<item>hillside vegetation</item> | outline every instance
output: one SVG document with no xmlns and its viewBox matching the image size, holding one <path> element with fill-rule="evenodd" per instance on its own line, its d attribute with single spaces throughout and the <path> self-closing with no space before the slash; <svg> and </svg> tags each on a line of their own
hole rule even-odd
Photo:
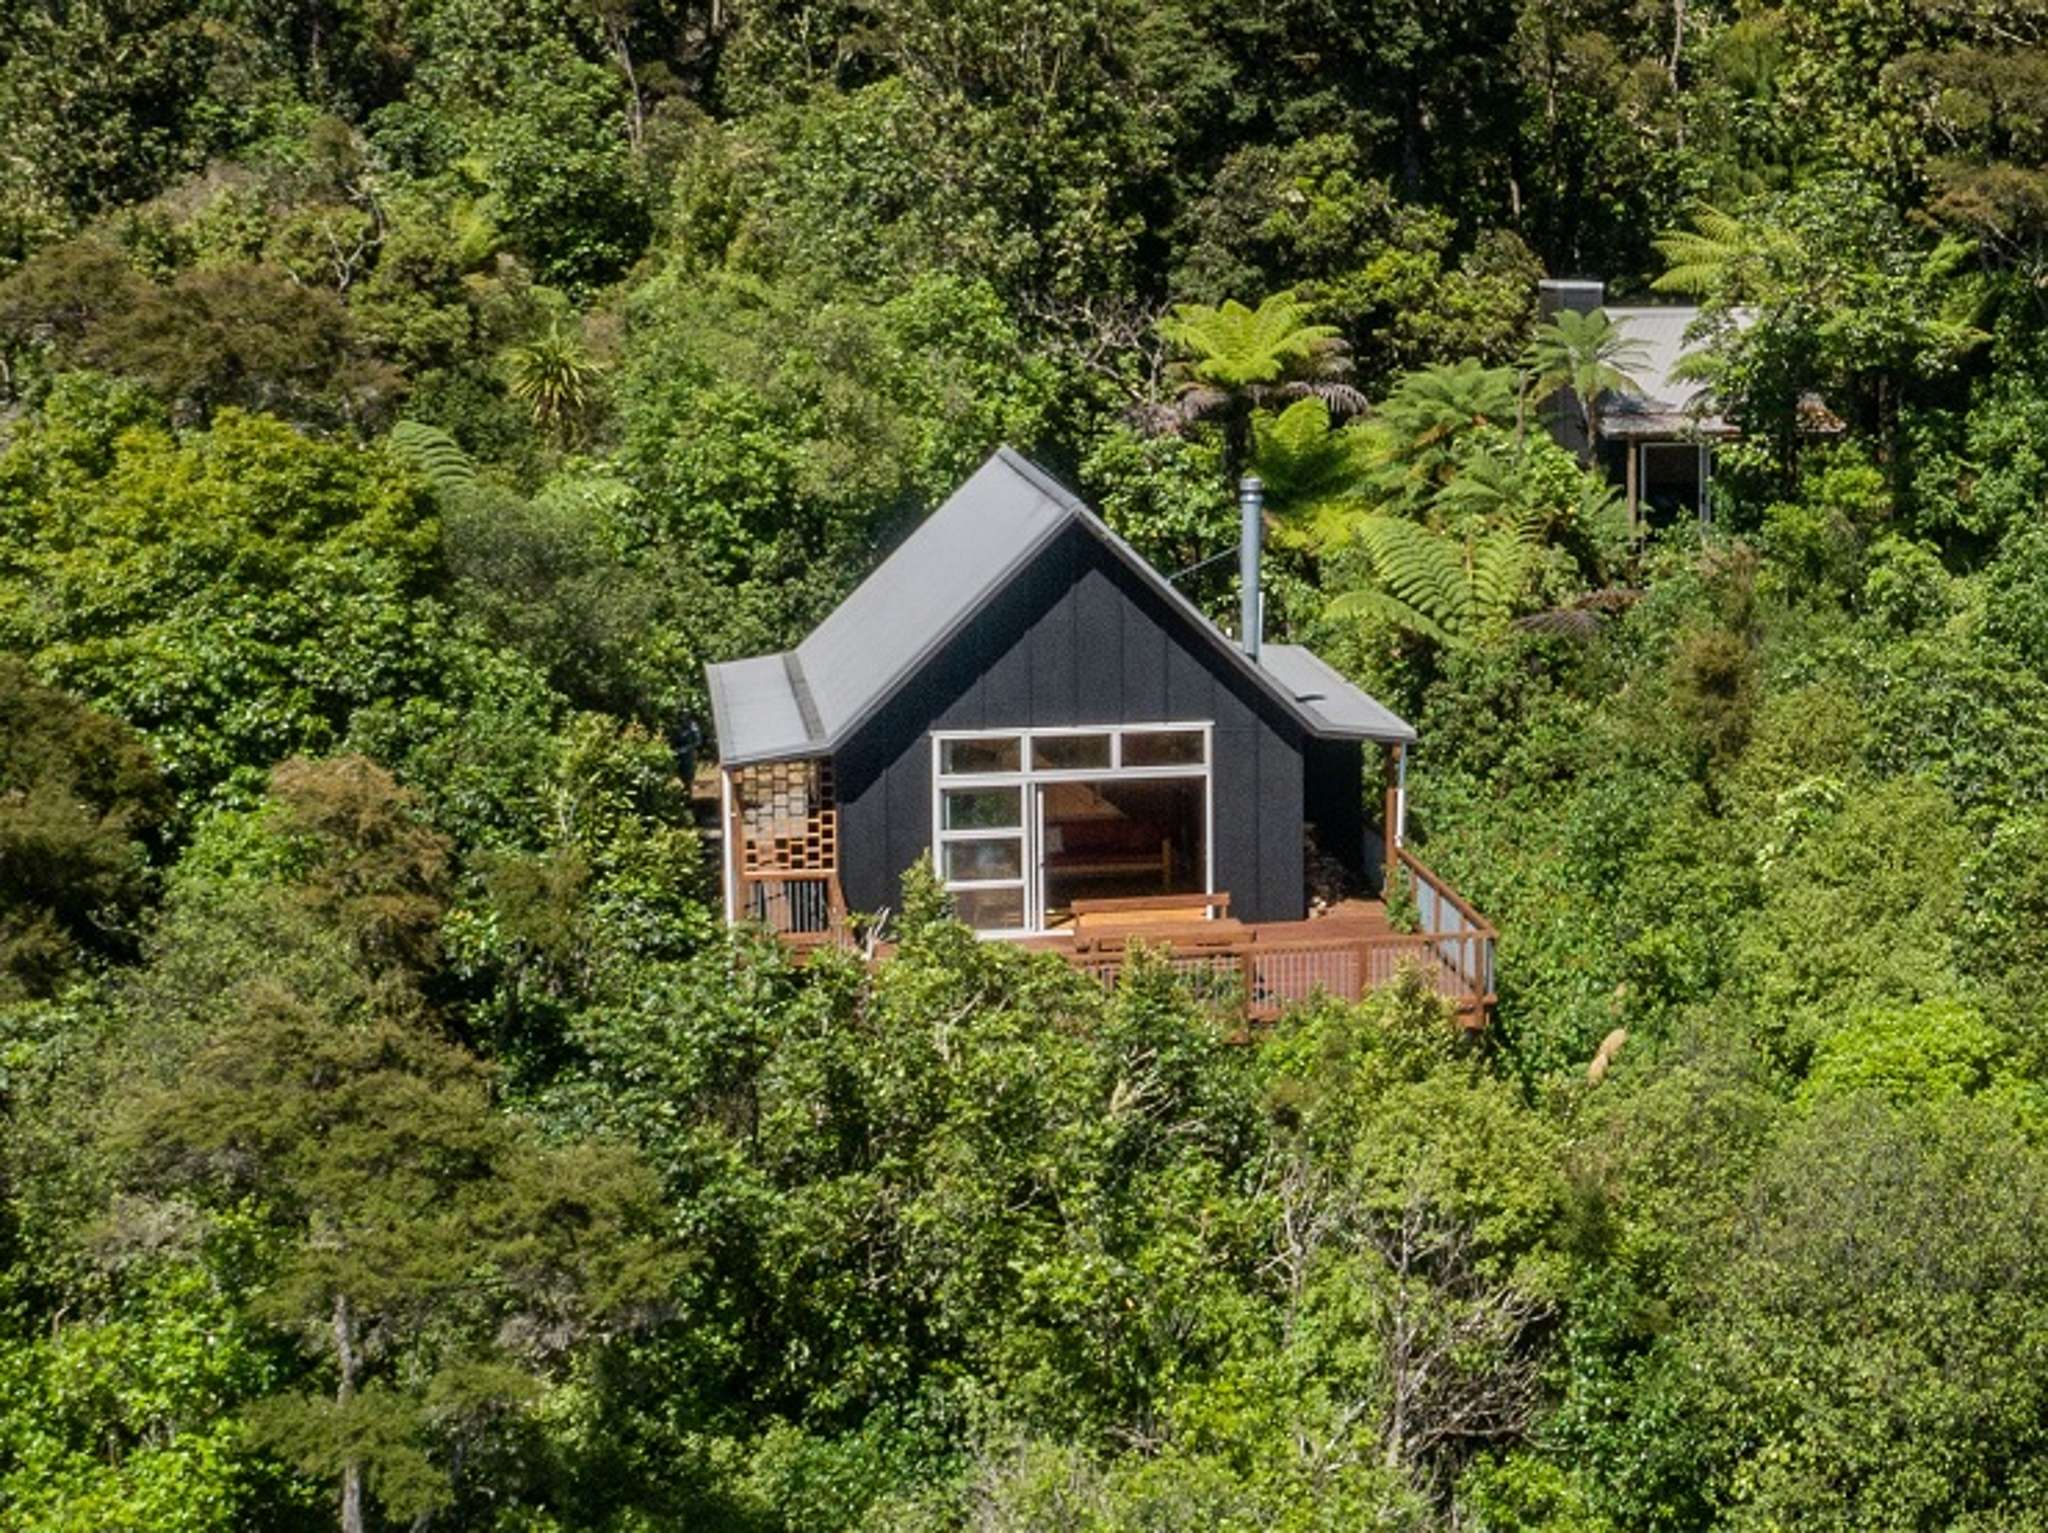
<svg viewBox="0 0 2048 1533">
<path fill-rule="evenodd" d="M 18 0 L 0 9 L 0 1533 L 233 1530 L 1487 1530 L 2048 1530 L 2048 11 L 2034 0 L 866 0 Z M 1472 1042 L 1417 988 L 1287 1017 L 1257 1043 L 1152 969 L 1106 997 L 1059 962 L 976 943 L 913 876 L 893 963 L 808 965 L 722 926 L 685 779 L 707 662 L 791 644 L 1000 442 L 1049 464 L 1219 618 L 1234 611 L 1235 475 L 1254 467 L 1270 487 L 1270 629 L 1316 647 L 1421 729 L 1410 782 L 1416 843 L 1500 928 L 1498 1023 Z M 1719 458 L 1712 519 L 1631 535 L 1605 482 L 1537 424 L 1559 383 L 1627 390 L 1632 359 L 1599 320 L 1537 323 L 1546 272 L 1699 303 L 1703 375 L 1746 436 Z"/>
</svg>

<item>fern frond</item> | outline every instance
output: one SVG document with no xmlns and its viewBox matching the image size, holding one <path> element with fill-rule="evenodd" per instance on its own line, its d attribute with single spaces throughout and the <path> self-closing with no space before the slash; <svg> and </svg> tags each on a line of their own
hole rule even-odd
<svg viewBox="0 0 2048 1533">
<path fill-rule="evenodd" d="M 1341 619 L 1377 617 L 1446 646 L 1455 644 L 1455 638 L 1426 615 L 1389 593 L 1374 587 L 1364 587 L 1338 595 L 1328 604 L 1327 611 L 1331 617 Z"/>
<path fill-rule="evenodd" d="M 1525 587 L 1535 553 L 1535 541 L 1519 527 L 1503 527 L 1492 530 L 1473 542 L 1470 572 L 1470 615 L 1476 623 L 1506 617 L 1518 602 Z"/>
<path fill-rule="evenodd" d="M 386 438 L 387 449 L 428 483 L 435 492 L 442 495 L 474 488 L 479 477 L 474 462 L 449 433 L 438 427 L 413 419 L 401 419 L 393 425 Z"/>
<path fill-rule="evenodd" d="M 1459 553 L 1449 540 L 1417 524 L 1398 517 L 1374 516 L 1361 519 L 1356 525 L 1357 539 L 1368 555 L 1380 586 L 1445 630 L 1460 631 L 1468 625 L 1470 592 Z"/>
</svg>

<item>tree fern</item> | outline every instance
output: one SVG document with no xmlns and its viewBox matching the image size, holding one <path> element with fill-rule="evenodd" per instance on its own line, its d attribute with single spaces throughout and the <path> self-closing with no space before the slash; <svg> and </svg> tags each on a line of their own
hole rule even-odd
<svg viewBox="0 0 2048 1533">
<path fill-rule="evenodd" d="M 1284 543 L 1313 546 L 1318 540 L 1318 530 L 1332 518 L 1354 513 L 1359 505 L 1355 487 L 1360 473 L 1361 440 L 1354 430 L 1332 430 L 1329 407 L 1319 398 L 1298 400 L 1276 415 L 1260 411 L 1253 419 L 1254 443 L 1251 466 L 1263 481 L 1276 537 Z"/>
<path fill-rule="evenodd" d="M 1669 231 L 1653 241 L 1666 263 L 1666 271 L 1652 283 L 1654 291 L 1697 297 L 1736 300 L 1755 296 L 1753 290 L 1763 272 L 1797 251 L 1798 241 L 1794 235 L 1772 224 L 1748 223 L 1709 204 L 1699 203 L 1691 210 L 1691 228 Z"/>
<path fill-rule="evenodd" d="M 1164 421 L 1169 427 L 1213 419 L 1224 429 L 1224 470 L 1233 481 L 1250 457 L 1252 411 L 1313 397 L 1335 414 L 1362 411 L 1365 397 L 1343 380 L 1351 365 L 1337 327 L 1309 322 L 1307 306 L 1287 292 L 1270 295 L 1255 310 L 1231 299 L 1220 306 L 1180 305 L 1158 322 L 1159 333 L 1176 355 L 1167 375 L 1176 392 L 1176 403 Z"/>
<path fill-rule="evenodd" d="M 1308 307 L 1288 292 L 1266 298 L 1255 311 L 1232 299 L 1217 307 L 1195 304 L 1179 305 L 1159 323 L 1160 335 L 1183 354 L 1182 372 L 1189 380 L 1232 391 L 1320 373 L 1342 351 L 1337 327 L 1308 322 Z"/>
<path fill-rule="evenodd" d="M 479 480 L 475 464 L 450 434 L 438 427 L 417 420 L 403 419 L 393 425 L 386 439 L 387 450 L 426 481 L 438 495 L 445 496 L 474 488 Z"/>
<path fill-rule="evenodd" d="M 1333 617 L 1352 617 L 1376 614 L 1447 646 L 1463 646 L 1487 628 L 1510 618 L 1523 597 L 1540 544 L 1538 518 L 1524 513 L 1498 522 L 1471 521 L 1461 533 L 1439 532 L 1399 517 L 1371 515 L 1354 523 L 1354 536 L 1370 562 L 1373 584 L 1336 597 L 1328 608 Z"/>
<path fill-rule="evenodd" d="M 1449 444 L 1464 432 L 1483 426 L 1512 424 L 1516 415 L 1515 374 L 1509 367 L 1489 368 L 1470 358 L 1455 363 L 1429 367 L 1403 376 L 1377 409 L 1378 418 L 1400 432 L 1415 454 Z"/>
<path fill-rule="evenodd" d="M 1567 389 L 1578 403 L 1586 422 L 1586 439 L 1581 460 L 1590 467 L 1599 432 L 1599 407 L 1603 395 L 1636 395 L 1642 391 L 1636 373 L 1649 364 L 1645 343 L 1628 335 L 1602 308 L 1586 313 L 1564 310 L 1535 331 L 1524 361 L 1536 377 L 1536 391 L 1540 396 Z"/>
<path fill-rule="evenodd" d="M 1413 503 L 1438 491 L 1453 478 L 1462 445 L 1473 432 L 1513 424 L 1516 412 L 1515 378 L 1511 368 L 1486 368 L 1470 358 L 1457 364 L 1432 367 L 1403 376 L 1377 408 L 1365 427 L 1370 447 L 1365 483 L 1375 498 L 1388 503 Z"/>
<path fill-rule="evenodd" d="M 1472 519 L 1489 520 L 1514 517 L 1528 502 L 1530 485 L 1524 454 L 1490 451 L 1483 449 L 1467 453 L 1458 471 L 1440 490 L 1431 509 L 1443 520 L 1461 525 Z"/>
</svg>

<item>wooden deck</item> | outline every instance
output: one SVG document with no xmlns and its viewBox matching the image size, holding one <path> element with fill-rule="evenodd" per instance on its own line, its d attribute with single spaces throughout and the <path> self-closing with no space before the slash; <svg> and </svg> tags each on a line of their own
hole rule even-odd
<svg viewBox="0 0 2048 1533">
<path fill-rule="evenodd" d="M 1404 850 L 1399 854 L 1415 894 L 1419 931 L 1397 930 L 1380 900 L 1352 899 L 1304 921 L 1248 923 L 1190 918 L 1182 911 L 1165 920 L 1136 901 L 1126 917 L 1075 933 L 1012 939 L 1030 950 L 1055 952 L 1107 987 L 1114 987 L 1139 948 L 1158 953 L 1173 971 L 1241 1009 L 1249 1020 L 1268 1021 L 1320 994 L 1353 1001 L 1413 970 L 1451 1004 L 1465 1028 L 1484 1028 L 1494 1007 L 1494 929 L 1441 879 Z M 810 930 L 781 929 L 783 938 L 799 950 L 844 942 L 844 926 L 826 917 L 830 902 L 822 896 L 804 904 L 816 906 L 817 924 Z"/>
<path fill-rule="evenodd" d="M 1061 952 L 1074 966 L 1108 986 L 1115 986 L 1136 947 L 1158 952 L 1175 972 L 1233 996 L 1250 1020 L 1271 1021 L 1290 1007 L 1323 995 L 1353 1001 L 1413 970 L 1454 1006 L 1464 1027 L 1484 1027 L 1494 1003 L 1492 976 L 1494 932 L 1478 919 L 1460 931 L 1406 932 L 1395 929 L 1382 902 L 1355 898 L 1309 920 L 1228 925 L 1234 929 L 1210 939 L 1199 922 L 1175 928 L 1156 925 L 1135 926 L 1122 938 L 1091 943 L 1056 937 L 1025 939 L 1028 947 Z"/>
<path fill-rule="evenodd" d="M 1017 941 L 1033 949 L 1054 951 L 1107 987 L 1115 985 L 1139 948 L 1158 951 L 1174 971 L 1240 1006 L 1248 1019 L 1267 1020 L 1320 994 L 1353 1001 L 1413 970 L 1451 1003 L 1466 1027 L 1484 1027 L 1494 1006 L 1495 929 L 1442 878 L 1400 846 L 1391 871 L 1412 898 L 1413 930 L 1398 930 L 1379 900 L 1352 899 L 1303 921 L 1246 923 L 1230 917 L 1228 893 L 1074 901 L 1070 929 Z M 838 824 L 828 763 L 770 763 L 726 773 L 721 820 L 729 918 L 762 924 L 799 950 L 848 944 L 848 910 L 838 878 Z"/>
</svg>

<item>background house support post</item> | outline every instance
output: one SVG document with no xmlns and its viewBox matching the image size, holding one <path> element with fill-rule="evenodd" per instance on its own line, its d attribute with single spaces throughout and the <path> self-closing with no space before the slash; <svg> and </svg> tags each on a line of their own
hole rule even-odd
<svg viewBox="0 0 2048 1533">
<path fill-rule="evenodd" d="M 721 768 L 720 773 L 722 832 L 721 839 L 721 878 L 725 918 L 728 926 L 736 924 L 738 916 L 737 873 L 740 850 L 739 843 L 740 827 L 734 776 L 731 770 Z"/>
<path fill-rule="evenodd" d="M 1632 542 L 1637 535 L 1638 526 L 1640 487 L 1639 444 L 1631 439 L 1624 442 L 1627 513 L 1627 529 Z"/>
<path fill-rule="evenodd" d="M 1404 744 L 1389 745 L 1387 752 L 1388 774 L 1383 821 L 1383 837 L 1386 868 L 1383 889 L 1391 890 L 1399 864 L 1399 851 L 1405 840 L 1405 780 L 1406 760 Z"/>
</svg>

